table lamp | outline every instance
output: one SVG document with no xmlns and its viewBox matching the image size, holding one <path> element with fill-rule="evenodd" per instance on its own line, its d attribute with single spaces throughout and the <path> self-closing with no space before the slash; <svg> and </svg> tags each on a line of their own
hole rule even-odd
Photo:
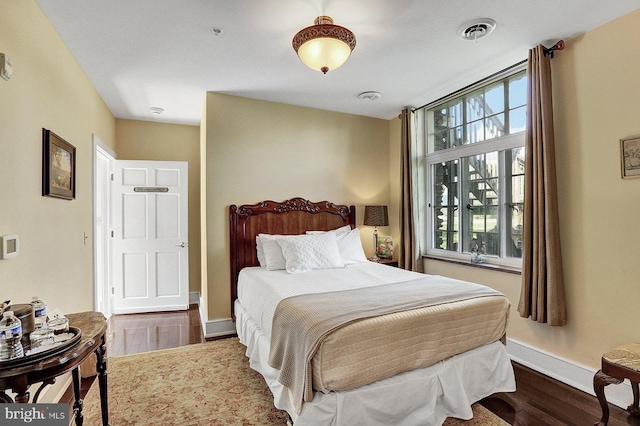
<svg viewBox="0 0 640 426">
<path fill-rule="evenodd" d="M 380 260 L 377 255 L 378 239 L 378 235 L 377 226 L 389 226 L 388 214 L 388 210 L 386 205 L 375 205 L 373 206 L 365 206 L 364 221 L 364 226 L 374 226 L 373 242 L 374 246 L 374 256 L 370 259 L 376 262 Z"/>
</svg>

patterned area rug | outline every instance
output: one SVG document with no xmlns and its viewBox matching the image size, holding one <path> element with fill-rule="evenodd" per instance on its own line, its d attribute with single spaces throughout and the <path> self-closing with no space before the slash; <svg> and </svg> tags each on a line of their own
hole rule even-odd
<svg viewBox="0 0 640 426">
<path fill-rule="evenodd" d="M 244 346 L 239 343 L 237 337 L 211 342 L 108 359 L 108 377 L 109 423 L 114 426 L 198 425 L 217 426 L 251 426 L 255 425 L 274 426 L 286 424 L 287 414 L 273 407 L 273 397 L 260 374 L 250 369 Z M 509 425 L 478 404 L 473 404 L 474 419 L 467 421 L 450 418 L 443 424 L 449 426 L 472 426 Z M 84 425 L 100 425 L 101 421 L 98 384 L 96 379 L 84 400 Z"/>
</svg>

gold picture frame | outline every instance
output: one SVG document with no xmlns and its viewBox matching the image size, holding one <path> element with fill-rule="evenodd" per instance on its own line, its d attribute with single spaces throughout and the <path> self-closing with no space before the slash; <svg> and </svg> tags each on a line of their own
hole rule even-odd
<svg viewBox="0 0 640 426">
<path fill-rule="evenodd" d="M 640 135 L 619 140 L 620 141 L 621 161 L 621 174 L 623 179 L 640 177 Z"/>
<path fill-rule="evenodd" d="M 76 148 L 51 131 L 43 128 L 43 136 L 42 195 L 57 198 L 68 200 L 75 200 L 76 184 Z"/>
</svg>

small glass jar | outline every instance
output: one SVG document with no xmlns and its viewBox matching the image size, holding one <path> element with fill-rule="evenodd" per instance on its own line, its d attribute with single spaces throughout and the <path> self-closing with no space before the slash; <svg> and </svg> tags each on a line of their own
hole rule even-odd
<svg viewBox="0 0 640 426">
<path fill-rule="evenodd" d="M 32 331 L 29 336 L 30 346 L 32 351 L 40 347 L 54 344 L 54 331 L 50 328 L 45 325 Z"/>
<path fill-rule="evenodd" d="M 53 330 L 54 334 L 57 335 L 67 332 L 69 329 L 69 320 L 65 317 L 61 317 L 56 314 L 53 319 L 50 320 L 47 324 L 49 328 Z"/>
</svg>

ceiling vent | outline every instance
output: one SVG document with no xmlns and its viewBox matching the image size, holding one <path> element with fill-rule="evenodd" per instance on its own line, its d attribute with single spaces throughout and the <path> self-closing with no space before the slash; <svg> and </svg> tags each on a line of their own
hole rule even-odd
<svg viewBox="0 0 640 426">
<path fill-rule="evenodd" d="M 494 30 L 496 26 L 496 22 L 489 18 L 482 18 L 472 21 L 468 22 L 459 27 L 457 32 L 459 37 L 463 39 L 463 40 L 476 41 L 490 34 Z"/>
</svg>

